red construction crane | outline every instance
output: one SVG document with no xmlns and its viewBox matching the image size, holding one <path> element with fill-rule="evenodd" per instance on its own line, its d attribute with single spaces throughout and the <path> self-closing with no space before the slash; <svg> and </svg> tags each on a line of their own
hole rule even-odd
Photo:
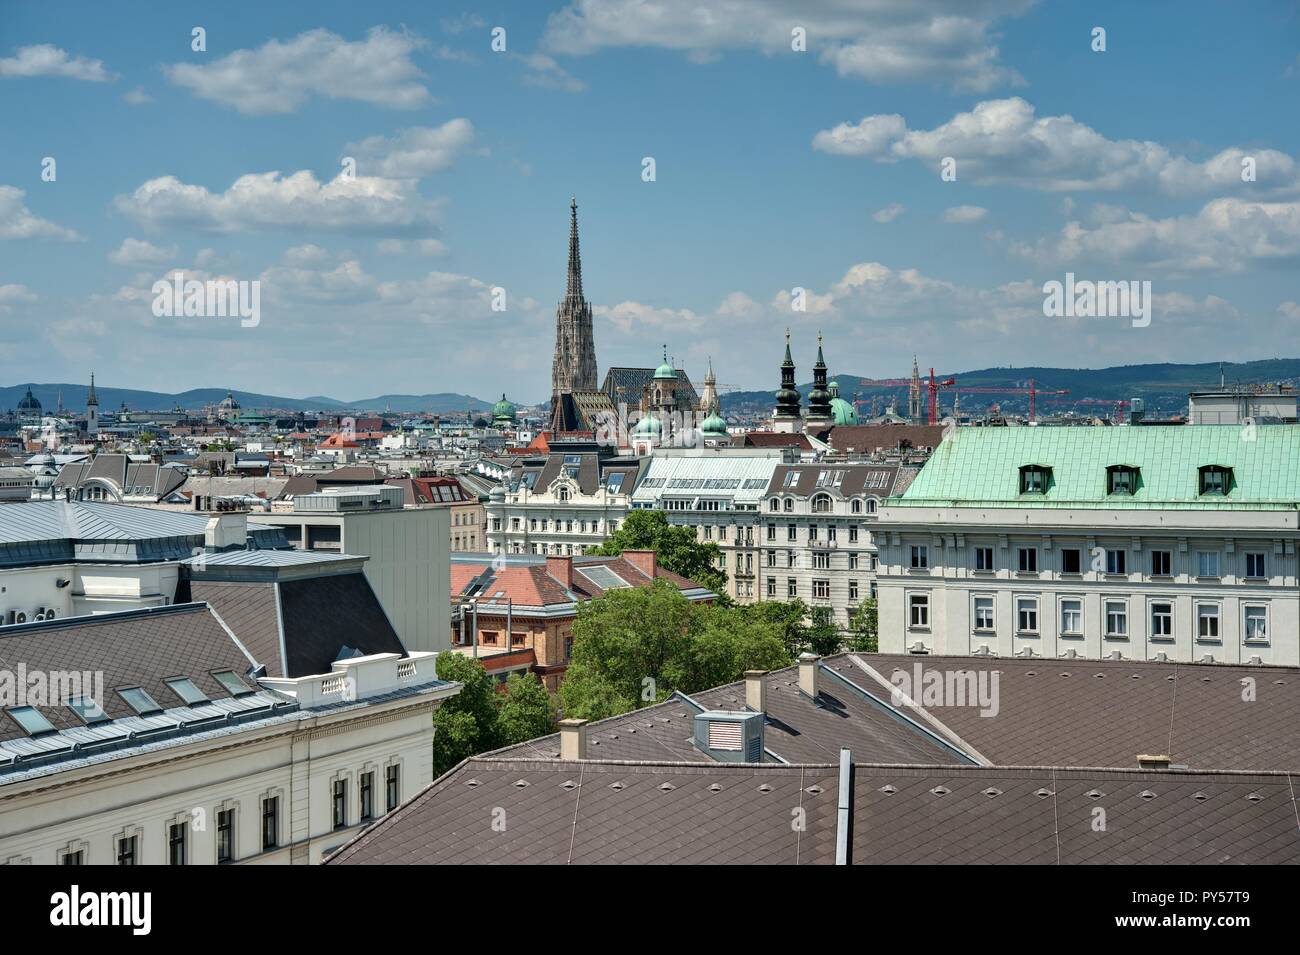
<svg viewBox="0 0 1300 955">
<path fill-rule="evenodd" d="M 937 396 L 940 389 L 954 386 L 956 382 L 955 378 L 950 377 L 942 380 L 936 380 L 934 368 L 930 368 L 928 381 L 922 379 L 921 383 L 928 393 L 927 423 L 931 425 L 938 425 L 938 403 Z M 860 385 L 864 387 L 906 387 L 910 389 L 912 385 L 912 379 L 860 379 Z"/>
<path fill-rule="evenodd" d="M 1073 404 L 1082 405 L 1108 405 L 1112 407 L 1111 420 L 1121 420 L 1126 417 L 1130 404 L 1129 399 L 1112 399 L 1085 398 L 1076 400 Z M 1054 398 L 1047 400 L 1060 401 L 1065 399 Z"/>
<path fill-rule="evenodd" d="M 1029 417 L 1031 421 L 1037 421 L 1036 406 L 1037 395 L 1044 395 L 1056 396 L 1069 394 L 1069 390 L 1048 390 L 1039 388 L 1036 381 L 1031 378 L 1028 382 L 1028 388 L 1012 387 L 970 386 L 958 386 L 953 389 L 959 393 L 998 394 L 1027 394 L 1029 398 Z"/>
</svg>

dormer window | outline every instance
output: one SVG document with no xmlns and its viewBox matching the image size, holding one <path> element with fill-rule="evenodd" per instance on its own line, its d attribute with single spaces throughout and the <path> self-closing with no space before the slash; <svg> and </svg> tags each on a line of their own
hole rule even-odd
<svg viewBox="0 0 1300 955">
<path fill-rule="evenodd" d="M 1230 467 L 1210 465 L 1199 467 L 1199 494 L 1209 496 L 1226 496 L 1231 492 L 1233 481 L 1233 473 Z"/>
<path fill-rule="evenodd" d="M 1050 484 L 1051 476 L 1051 467 L 1037 465 L 1029 465 L 1020 467 L 1020 494 L 1045 494 Z"/>
<path fill-rule="evenodd" d="M 1136 493 L 1139 485 L 1139 469 L 1131 466 L 1116 465 L 1107 468 L 1107 494 L 1112 495 L 1126 495 L 1130 496 Z"/>
</svg>

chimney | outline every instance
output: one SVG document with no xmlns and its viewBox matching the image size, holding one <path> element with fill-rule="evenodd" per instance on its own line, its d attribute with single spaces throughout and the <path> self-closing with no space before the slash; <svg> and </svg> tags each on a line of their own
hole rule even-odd
<svg viewBox="0 0 1300 955">
<path fill-rule="evenodd" d="M 766 689 L 764 680 L 767 670 L 746 670 L 744 674 L 746 704 L 752 710 L 762 713 L 766 713 Z"/>
<path fill-rule="evenodd" d="M 210 516 L 206 524 L 204 545 L 206 549 L 218 551 L 231 546 L 246 547 L 248 533 L 246 512 L 237 512 Z"/>
<path fill-rule="evenodd" d="M 820 662 L 820 657 L 809 652 L 803 652 L 798 659 L 798 675 L 800 691 L 812 698 L 816 698 L 818 690 L 817 670 Z"/>
<path fill-rule="evenodd" d="M 1168 755 L 1153 755 L 1139 754 L 1137 757 L 1139 768 L 1151 770 L 1168 770 L 1171 765 L 1171 757 Z"/>
<path fill-rule="evenodd" d="M 560 758 L 567 761 L 587 759 L 587 719 L 564 719 L 559 722 L 560 732 Z"/>
<path fill-rule="evenodd" d="M 547 573 L 558 581 L 567 589 L 572 589 L 573 580 L 572 557 L 548 555 L 546 559 L 546 565 Z"/>
<path fill-rule="evenodd" d="M 643 550 L 625 550 L 621 553 L 623 558 L 652 580 L 656 577 L 657 565 L 657 553 L 651 549 Z"/>
</svg>

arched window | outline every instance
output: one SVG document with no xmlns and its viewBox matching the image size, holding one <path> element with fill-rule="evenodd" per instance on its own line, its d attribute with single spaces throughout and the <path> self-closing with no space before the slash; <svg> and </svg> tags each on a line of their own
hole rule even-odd
<svg viewBox="0 0 1300 955">
<path fill-rule="evenodd" d="M 794 504 L 793 499 L 787 497 L 784 501 L 784 510 L 787 512 L 792 512 L 794 508 Z"/>
<path fill-rule="evenodd" d="M 862 500 L 854 498 L 851 502 L 851 513 L 857 514 L 862 512 Z"/>
<path fill-rule="evenodd" d="M 567 502 L 570 498 L 570 492 L 568 487 L 562 486 L 557 490 L 557 499 L 562 502 Z"/>
<path fill-rule="evenodd" d="M 867 512 L 872 514 L 876 513 L 878 501 L 874 498 L 873 498 L 868 500 L 867 505 Z"/>
<path fill-rule="evenodd" d="M 780 508 L 780 504 L 778 498 L 772 498 L 769 503 L 769 510 L 772 512 L 777 512 Z"/>
<path fill-rule="evenodd" d="M 830 496 L 826 494 L 817 494 L 812 501 L 812 511 L 815 513 L 829 513 L 832 509 L 832 502 Z"/>
</svg>

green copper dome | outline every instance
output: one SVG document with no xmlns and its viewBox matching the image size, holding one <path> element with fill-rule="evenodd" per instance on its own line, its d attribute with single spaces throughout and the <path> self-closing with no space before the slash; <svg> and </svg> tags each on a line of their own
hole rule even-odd
<svg viewBox="0 0 1300 955">
<path fill-rule="evenodd" d="M 677 376 L 674 368 L 668 360 L 665 345 L 664 350 L 664 358 L 663 362 L 656 370 L 654 377 L 657 380 L 676 380 Z"/>
<path fill-rule="evenodd" d="M 662 424 L 652 415 L 646 415 L 639 420 L 632 428 L 631 433 L 633 437 L 658 437 L 662 432 Z"/>
<path fill-rule="evenodd" d="M 725 420 L 715 412 L 704 419 L 701 425 L 701 434 L 708 436 L 725 436 L 728 434 Z"/>
<path fill-rule="evenodd" d="M 494 419 L 505 419 L 512 420 L 515 418 L 517 409 L 515 405 L 509 401 L 503 392 L 502 399 L 494 405 L 492 411 Z"/>
<path fill-rule="evenodd" d="M 850 402 L 838 397 L 833 397 L 830 402 L 833 421 L 835 425 L 851 425 L 858 424 L 858 418 L 856 410 Z"/>
</svg>

